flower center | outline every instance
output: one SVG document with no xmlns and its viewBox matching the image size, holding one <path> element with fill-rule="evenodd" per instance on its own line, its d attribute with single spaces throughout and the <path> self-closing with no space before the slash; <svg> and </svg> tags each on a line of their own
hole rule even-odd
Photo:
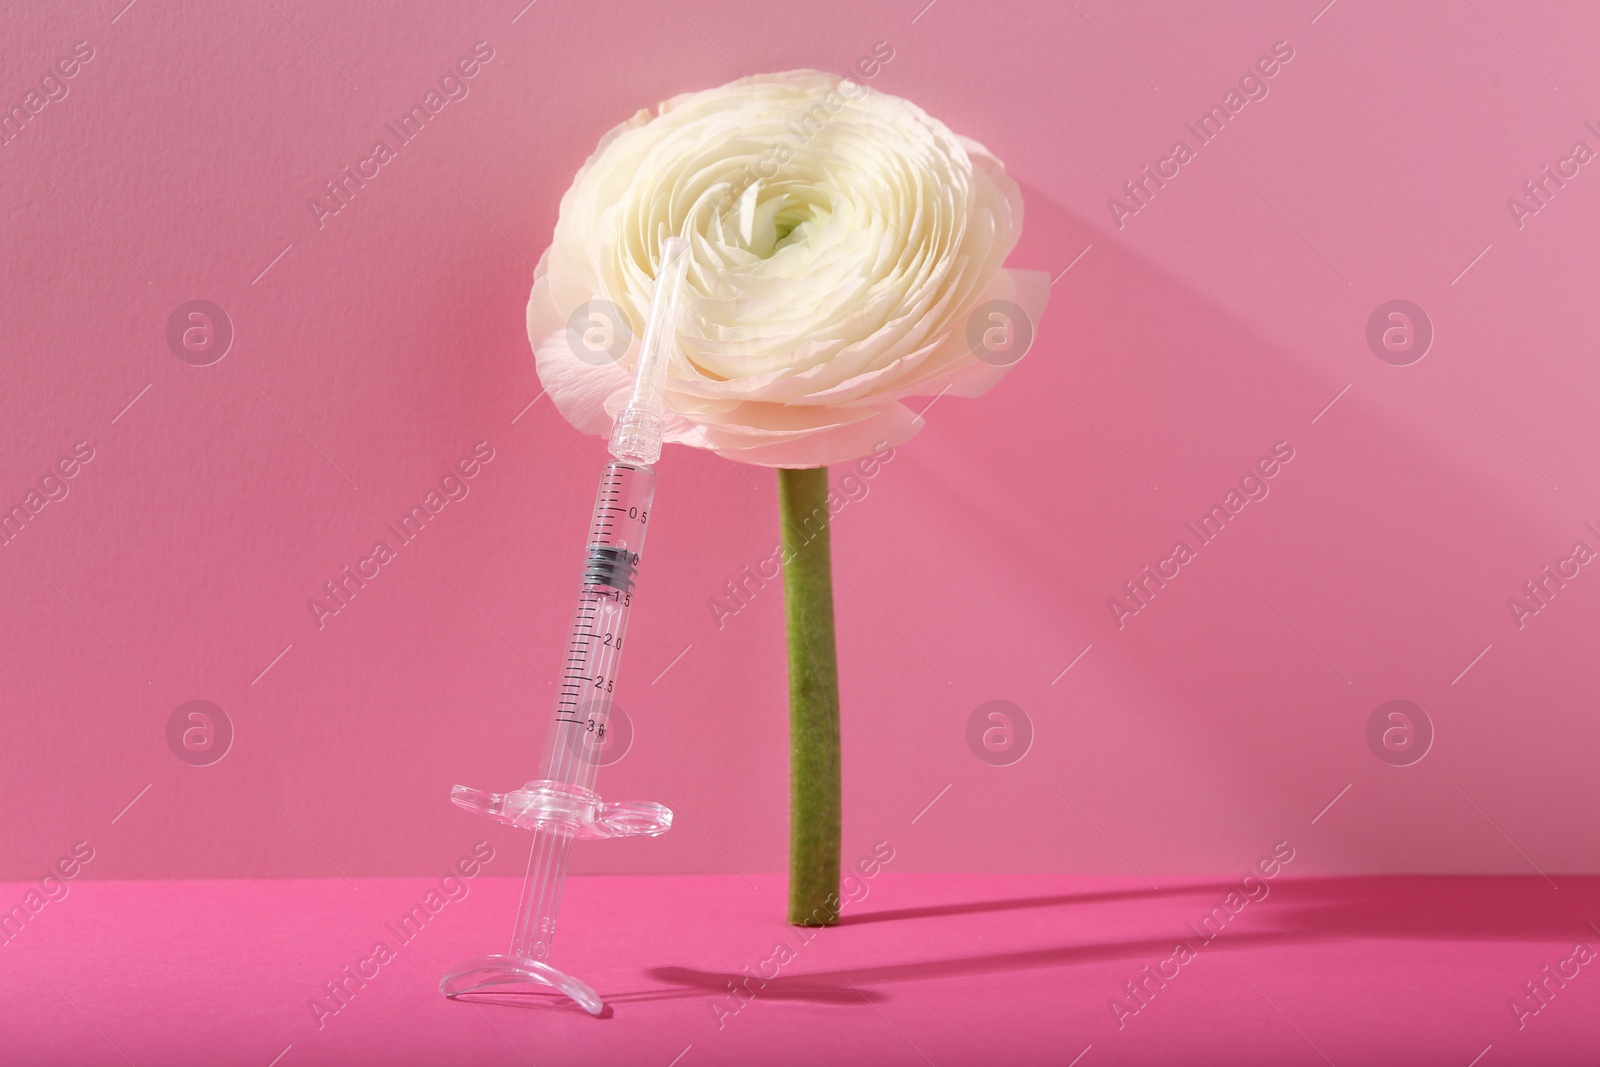
<svg viewBox="0 0 1600 1067">
<path fill-rule="evenodd" d="M 744 192 L 737 207 L 732 234 L 741 247 L 762 259 L 770 259 L 790 245 L 805 242 L 828 217 L 828 209 L 811 194 L 812 190 L 794 183 L 765 184 L 759 178 Z"/>
</svg>

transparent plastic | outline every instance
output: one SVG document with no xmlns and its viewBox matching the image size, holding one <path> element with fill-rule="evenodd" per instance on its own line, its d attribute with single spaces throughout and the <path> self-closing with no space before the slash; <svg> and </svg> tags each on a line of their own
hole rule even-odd
<svg viewBox="0 0 1600 1067">
<path fill-rule="evenodd" d="M 470 958 L 440 979 L 440 992 L 450 997 L 511 985 L 534 985 L 559 991 L 595 1016 L 603 1011 L 603 1002 L 591 987 L 549 965 L 550 950 L 572 842 L 623 836 L 657 836 L 671 828 L 672 811 L 652 801 L 603 802 L 593 787 L 604 746 L 633 596 L 633 589 L 657 481 L 651 465 L 660 457 L 663 422 L 663 383 L 676 332 L 683 280 L 688 266 L 688 242 L 676 237 L 665 240 L 628 405 L 616 416 L 609 448 L 614 458 L 603 470 L 588 536 L 584 567 L 559 688 L 538 777 L 507 793 L 493 793 L 455 785 L 451 802 L 478 815 L 532 831 L 534 838 L 509 952 Z"/>
<path fill-rule="evenodd" d="M 687 239 L 672 237 L 664 241 L 651 305 L 648 314 L 628 405 L 615 416 L 609 449 L 613 456 L 650 466 L 657 462 L 661 453 L 664 406 L 664 383 L 680 312 L 681 292 L 689 261 Z"/>
</svg>

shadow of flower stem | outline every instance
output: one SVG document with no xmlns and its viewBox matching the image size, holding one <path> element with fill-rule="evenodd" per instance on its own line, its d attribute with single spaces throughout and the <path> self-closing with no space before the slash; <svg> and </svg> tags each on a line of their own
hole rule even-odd
<svg viewBox="0 0 1600 1067">
<path fill-rule="evenodd" d="M 831 574 L 827 467 L 800 469 L 782 468 L 778 472 L 782 533 L 789 686 L 791 748 L 790 873 L 787 922 L 798 925 L 833 925 L 838 921 L 841 829 L 839 703 Z"/>
</svg>

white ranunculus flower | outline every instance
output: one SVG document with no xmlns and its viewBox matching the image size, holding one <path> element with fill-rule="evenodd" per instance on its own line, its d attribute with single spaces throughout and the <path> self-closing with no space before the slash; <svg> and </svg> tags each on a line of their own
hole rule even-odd
<svg viewBox="0 0 1600 1067">
<path fill-rule="evenodd" d="M 845 461 L 913 436 L 921 422 L 901 398 L 945 392 L 971 397 L 987 391 L 1019 357 L 1049 294 L 1045 274 L 1001 269 L 1020 232 L 1023 205 L 1018 187 L 984 146 L 955 134 L 911 102 L 814 70 L 754 77 L 667 100 L 654 118 L 645 110 L 606 134 L 563 198 L 553 240 L 538 265 L 527 315 L 540 378 L 561 413 L 580 430 L 603 435 L 624 403 L 662 241 L 679 234 L 692 242 L 685 311 L 667 385 L 667 440 L 712 449 L 734 460 L 771 466 L 810 467 Z M 612 337 L 606 334 L 606 309 L 626 320 Z"/>
</svg>

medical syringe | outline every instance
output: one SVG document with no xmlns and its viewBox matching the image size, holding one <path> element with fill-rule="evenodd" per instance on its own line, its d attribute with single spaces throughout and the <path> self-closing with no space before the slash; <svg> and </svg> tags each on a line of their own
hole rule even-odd
<svg viewBox="0 0 1600 1067">
<path fill-rule="evenodd" d="M 613 459 L 603 471 L 589 531 L 582 579 L 538 779 L 508 793 L 493 794 L 455 785 L 451 801 L 468 810 L 535 833 L 510 951 L 470 959 L 441 979 L 440 991 L 448 997 L 508 984 L 537 983 L 558 989 L 596 1016 L 604 1004 L 592 988 L 548 963 L 572 840 L 660 834 L 671 828 L 672 811 L 654 802 L 604 803 L 592 789 L 605 741 L 633 596 L 633 587 L 651 509 L 662 442 L 664 374 L 673 349 L 689 245 L 681 236 L 664 240 L 629 401 L 615 418 L 609 446 Z"/>
</svg>

